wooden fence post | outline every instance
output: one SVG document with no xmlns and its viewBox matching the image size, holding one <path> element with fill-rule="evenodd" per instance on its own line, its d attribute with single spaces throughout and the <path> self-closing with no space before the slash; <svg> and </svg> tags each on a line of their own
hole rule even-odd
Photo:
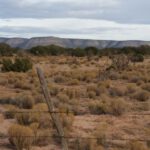
<svg viewBox="0 0 150 150">
<path fill-rule="evenodd" d="M 61 123 L 61 122 L 57 113 L 52 113 L 56 111 L 55 110 L 52 99 L 51 100 L 51 96 L 47 86 L 47 83 L 45 79 L 43 71 L 39 68 L 37 66 L 37 72 L 40 82 L 43 94 L 44 94 L 45 100 L 48 106 L 48 108 L 50 112 L 51 117 L 54 123 L 58 133 L 61 139 L 62 146 L 62 150 L 68 150 L 68 146 L 67 139 L 66 140 L 65 136 L 62 124 Z"/>
</svg>

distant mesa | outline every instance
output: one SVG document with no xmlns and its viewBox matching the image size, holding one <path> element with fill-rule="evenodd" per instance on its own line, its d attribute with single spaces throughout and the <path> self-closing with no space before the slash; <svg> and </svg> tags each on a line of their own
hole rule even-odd
<svg viewBox="0 0 150 150">
<path fill-rule="evenodd" d="M 127 46 L 134 47 L 138 47 L 142 45 L 150 45 L 150 41 L 139 41 L 135 40 L 129 41 L 122 41 L 104 40 L 93 40 L 75 39 L 69 39 L 53 37 L 36 37 L 28 39 L 26 38 L 0 38 L 0 43 L 5 43 L 11 46 L 12 47 L 16 47 L 24 49 L 29 49 L 36 46 L 42 46 L 55 45 L 63 47 L 75 48 L 79 47 L 81 48 L 90 47 L 88 46 L 96 47 L 100 49 L 107 48 L 116 48 L 129 47 Z"/>
</svg>

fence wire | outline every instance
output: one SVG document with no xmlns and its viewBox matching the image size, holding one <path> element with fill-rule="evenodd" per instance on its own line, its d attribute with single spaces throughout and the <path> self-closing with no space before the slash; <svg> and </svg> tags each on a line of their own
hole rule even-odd
<svg viewBox="0 0 150 150">
<path fill-rule="evenodd" d="M 85 140 L 83 139 L 87 140 L 85 139 L 90 140 L 98 140 L 102 138 L 94 137 L 87 137 L 73 136 L 39 136 L 37 137 L 50 138 L 55 138 L 53 139 L 57 138 L 55 139 L 59 138 L 74 139 L 82 139 Z M 149 142 L 150 140 L 150 139 L 139 139 L 125 138 L 105 138 L 105 140 L 114 141 L 136 141 L 147 142 L 145 141 Z M 11 138 L 9 137 L 13 138 L 17 138 L 19 137 L 22 138 L 20 137 L 29 138 L 33 138 L 36 136 L 11 136 L 3 135 L 5 136 L 1 135 L 0 138 Z"/>
<path fill-rule="evenodd" d="M 73 114 L 76 112 L 72 111 L 28 111 L 24 110 L 26 111 L 0 111 L 0 113 L 17 113 L 15 114 L 20 113 L 52 113 L 63 114 L 61 113 L 66 114 Z M 136 114 L 137 113 L 133 114 L 127 114 L 123 116 L 150 116 L 150 113 Z M 106 114 L 100 114 L 102 115 L 106 115 Z M 111 115 L 112 114 L 108 114 L 107 115 Z"/>
</svg>

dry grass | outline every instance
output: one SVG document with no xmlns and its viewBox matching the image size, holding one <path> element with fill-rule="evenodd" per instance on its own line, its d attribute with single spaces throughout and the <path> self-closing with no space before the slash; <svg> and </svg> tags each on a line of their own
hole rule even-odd
<svg viewBox="0 0 150 150">
<path fill-rule="evenodd" d="M 34 101 L 33 97 L 30 95 L 22 94 L 20 95 L 16 98 L 17 106 L 24 109 L 32 109 L 32 107 L 33 107 L 35 102 Z"/>
<path fill-rule="evenodd" d="M 103 71 L 111 65 L 111 60 L 105 57 L 99 58 L 92 57 L 90 58 L 82 57 L 84 58 L 73 58 L 69 56 L 53 56 L 49 57 L 33 57 L 34 65 L 39 66 L 43 69 L 48 82 L 48 86 L 51 97 L 57 110 L 73 111 L 76 115 L 60 115 L 62 123 L 67 135 L 76 135 L 74 136 L 85 135 L 90 136 L 94 134 L 94 136 L 99 137 L 100 141 L 92 141 L 88 140 L 78 141 L 79 143 L 78 149 L 83 150 L 103 150 L 106 128 L 101 127 L 98 123 L 101 122 L 106 122 L 112 126 L 112 128 L 106 131 L 111 138 L 116 136 L 121 137 L 125 136 L 134 138 L 139 137 L 145 137 L 146 133 L 141 133 L 135 130 L 137 126 L 141 130 L 147 128 L 149 124 L 148 118 L 140 117 L 130 119 L 126 117 L 126 114 L 141 113 L 145 113 L 150 111 L 150 83 L 149 85 L 150 77 L 150 69 L 149 56 L 144 62 L 135 64 L 136 65 L 131 64 L 124 70 L 119 70 L 111 71 L 107 79 L 100 80 L 99 76 L 103 75 Z M 15 111 L 47 111 L 48 109 L 43 96 L 35 69 L 35 68 L 27 73 L 0 73 L 0 97 L 0 110 Z M 39 137 L 42 135 L 47 136 L 56 134 L 56 130 L 54 130 L 54 126 L 48 113 L 30 113 L 32 114 L 25 113 L 16 115 L 16 114 L 6 112 L 3 120 L 5 124 L 16 122 L 19 124 L 29 126 L 32 130 L 35 137 L 34 144 L 42 147 L 55 142 L 50 138 Z M 127 145 L 129 150 L 147 150 L 143 143 L 131 143 Z M 122 149 L 114 145 L 111 150 L 120 150 L 127 148 L 122 146 Z M 125 125 L 127 133 L 125 133 L 122 129 Z M 134 128 L 131 133 L 130 129 Z"/>
<path fill-rule="evenodd" d="M 118 116 L 123 114 L 129 109 L 128 104 L 126 101 L 120 98 L 111 99 L 108 97 L 104 97 L 98 101 L 94 102 L 92 102 L 89 106 L 89 108 L 92 114 L 110 114 Z"/>
<path fill-rule="evenodd" d="M 136 91 L 135 95 L 134 93 L 132 97 L 137 100 L 140 101 L 145 101 L 149 100 L 150 96 L 150 93 L 146 91 L 142 90 L 138 91 Z"/>
<path fill-rule="evenodd" d="M 20 109 L 19 108 L 13 105 L 8 105 L 7 108 L 7 110 L 4 114 L 5 118 L 9 119 L 13 119 L 14 118 L 16 114 L 12 112 L 16 112 Z"/>
<path fill-rule="evenodd" d="M 148 150 L 147 146 L 142 143 L 143 142 L 134 141 L 132 142 L 130 142 L 129 145 L 129 149 L 132 150 Z"/>
<path fill-rule="evenodd" d="M 9 136 L 9 140 L 12 145 L 14 145 L 17 150 L 23 150 L 25 148 L 29 150 L 30 150 L 33 140 L 32 138 L 33 134 L 33 131 L 28 127 L 23 126 L 19 125 L 14 125 L 10 127 L 8 132 Z M 29 137 L 31 138 L 26 138 Z"/>
</svg>

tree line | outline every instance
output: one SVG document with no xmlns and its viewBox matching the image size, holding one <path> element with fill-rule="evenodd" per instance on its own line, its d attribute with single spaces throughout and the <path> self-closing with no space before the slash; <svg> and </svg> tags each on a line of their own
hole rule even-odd
<svg viewBox="0 0 150 150">
<path fill-rule="evenodd" d="M 0 56 L 11 56 L 16 53 L 17 53 L 19 49 L 17 48 L 13 48 L 9 46 L 9 45 L 4 43 L 0 43 Z"/>
<path fill-rule="evenodd" d="M 37 46 L 30 49 L 29 50 L 30 53 L 34 55 L 40 56 L 49 55 L 56 56 L 61 55 L 65 55 L 81 57 L 88 56 L 96 56 L 94 55 L 102 56 L 117 55 L 121 54 L 132 55 L 138 54 L 136 55 L 150 55 L 150 46 L 131 47 L 117 48 L 111 48 L 99 49 L 95 47 L 77 48 L 64 48 L 59 46 L 53 45 L 49 45 L 51 46 Z"/>
<path fill-rule="evenodd" d="M 79 48 L 66 48 L 54 45 L 49 45 L 51 46 L 37 46 L 25 51 L 27 53 L 37 56 L 45 56 L 49 55 L 54 56 L 64 55 L 71 56 L 82 57 L 86 56 L 88 57 L 97 56 L 101 57 L 102 56 L 109 56 L 112 60 L 114 55 L 119 55 L 123 54 L 127 55 L 130 61 L 135 62 L 140 62 L 144 61 L 144 55 L 150 55 L 150 46 L 132 47 L 117 48 L 113 48 L 99 49 L 95 47 Z M 32 63 L 31 59 L 28 57 L 23 57 L 26 56 L 21 54 L 22 50 L 20 50 L 17 48 L 11 48 L 9 45 L 2 43 L 0 45 L 0 56 L 11 56 L 15 55 L 18 56 L 14 59 L 9 59 L 11 58 L 0 60 L 0 64 L 2 65 L 2 71 L 7 72 L 11 71 L 20 72 L 25 72 L 31 69 L 33 64 Z"/>
<path fill-rule="evenodd" d="M 30 49 L 26 50 L 26 52 L 37 56 L 44 56 L 51 55 L 53 56 L 66 55 L 79 57 L 90 56 L 107 56 L 123 54 L 130 55 L 150 55 L 150 46 L 148 46 L 132 47 L 114 48 L 109 48 L 99 49 L 95 47 L 77 48 L 66 48 L 54 45 L 51 45 L 47 46 L 37 46 Z M 21 49 L 20 51 L 18 48 L 13 48 L 6 44 L 2 43 L 0 43 L 0 56 L 12 56 L 12 55 L 20 53 Z"/>
</svg>

